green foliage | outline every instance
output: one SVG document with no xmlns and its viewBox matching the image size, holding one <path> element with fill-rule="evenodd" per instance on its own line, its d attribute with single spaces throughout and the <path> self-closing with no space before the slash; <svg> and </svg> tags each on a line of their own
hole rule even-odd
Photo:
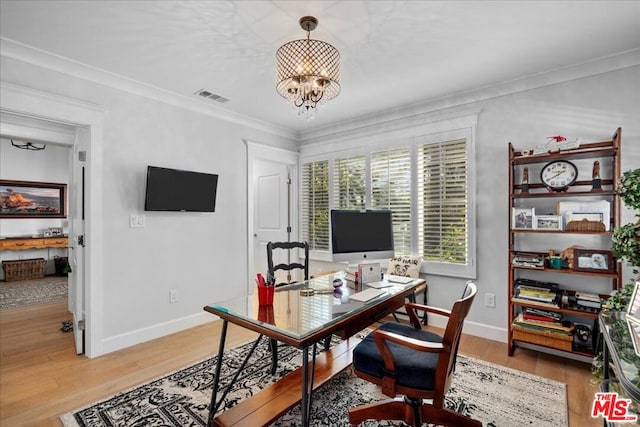
<svg viewBox="0 0 640 427">
<path fill-rule="evenodd" d="M 618 290 L 609 298 L 606 301 L 603 305 L 603 309 L 613 311 L 625 311 L 631 299 L 632 294 L 635 286 L 634 283 L 628 283 Z"/>
<path fill-rule="evenodd" d="M 624 172 L 618 183 L 617 193 L 621 198 L 625 205 L 631 209 L 640 210 L 640 169 L 637 169 Z"/>
<path fill-rule="evenodd" d="M 640 266 L 640 222 L 635 224 L 627 224 L 616 229 L 613 235 L 612 241 L 613 243 L 613 251 L 617 259 L 624 260 L 634 267 L 634 272 L 637 272 L 637 267 Z"/>
</svg>

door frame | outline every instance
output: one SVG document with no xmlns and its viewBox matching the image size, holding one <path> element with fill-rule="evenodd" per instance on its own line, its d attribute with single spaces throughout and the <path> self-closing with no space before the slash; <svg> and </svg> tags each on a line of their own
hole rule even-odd
<svg viewBox="0 0 640 427">
<path fill-rule="evenodd" d="M 89 131 L 89 142 L 87 146 L 86 160 L 84 164 L 87 172 L 85 178 L 86 187 L 85 210 L 85 280 L 84 284 L 85 306 L 85 355 L 90 358 L 103 355 L 103 310 L 102 306 L 103 286 L 103 263 L 104 255 L 103 246 L 102 197 L 103 130 L 104 110 L 98 105 L 0 81 L 0 112 L 21 116 L 27 119 L 46 120 L 65 124 Z M 79 159 L 73 156 L 74 168 Z"/>
<path fill-rule="evenodd" d="M 252 294 L 255 287 L 251 277 L 251 272 L 255 270 L 253 265 L 254 255 L 254 239 L 255 227 L 253 222 L 254 218 L 254 196 L 256 184 L 254 170 L 256 160 L 285 164 L 291 167 L 291 176 L 292 182 L 291 187 L 291 223 L 292 231 L 291 235 L 293 240 L 297 240 L 298 232 L 298 165 L 299 153 L 295 151 L 254 142 L 248 140 L 244 140 L 247 147 L 247 256 L 247 287 L 247 295 Z"/>
</svg>

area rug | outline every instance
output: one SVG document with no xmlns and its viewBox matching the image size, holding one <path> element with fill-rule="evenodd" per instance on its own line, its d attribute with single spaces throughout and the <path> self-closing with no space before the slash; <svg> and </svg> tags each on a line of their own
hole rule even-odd
<svg viewBox="0 0 640 427">
<path fill-rule="evenodd" d="M 11 282 L 0 282 L 0 309 L 12 309 L 35 304 L 39 304 L 63 300 L 68 297 L 68 278 L 65 276 L 45 276 L 44 278 Z"/>
<path fill-rule="evenodd" d="M 452 386 L 446 398 L 447 406 L 483 422 L 486 427 L 507 427 L 528 425 L 567 426 L 568 421 L 565 384 L 485 362 L 459 354 Z M 150 382 L 61 416 L 64 427 L 70 427 L 199 426 L 205 426 L 217 357 L 213 357 Z M 349 367 L 314 394 L 312 420 L 314 426 L 348 426 L 348 408 L 385 398 L 376 386 L 354 376 Z M 301 351 L 284 345 L 279 352 L 278 372 L 273 376 L 269 374 L 270 356 L 266 339 L 262 342 L 221 406 L 220 412 L 235 405 L 301 365 Z M 222 386 L 230 382 L 237 367 L 252 344 L 247 344 L 225 351 L 220 379 Z M 300 406 L 294 408 L 273 424 L 276 426 L 300 426 Z M 378 422 L 368 421 L 362 425 L 371 426 L 405 425 L 402 423 Z"/>
</svg>

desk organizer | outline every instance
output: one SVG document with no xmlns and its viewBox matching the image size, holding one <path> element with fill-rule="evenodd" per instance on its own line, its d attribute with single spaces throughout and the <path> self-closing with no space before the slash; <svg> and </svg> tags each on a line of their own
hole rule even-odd
<svg viewBox="0 0 640 427">
<path fill-rule="evenodd" d="M 45 258 L 38 258 L 34 259 L 11 260 L 2 261 L 2 266 L 6 282 L 15 281 L 34 279 L 44 277 L 46 262 Z"/>
<path fill-rule="evenodd" d="M 275 286 L 258 286 L 258 292 L 259 306 L 269 306 L 273 304 Z"/>
</svg>

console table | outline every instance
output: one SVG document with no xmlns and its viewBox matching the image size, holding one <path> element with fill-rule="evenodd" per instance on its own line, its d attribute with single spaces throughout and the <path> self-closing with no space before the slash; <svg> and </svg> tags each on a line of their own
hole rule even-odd
<svg viewBox="0 0 640 427">
<path fill-rule="evenodd" d="M 68 236 L 57 236 L 55 237 L 32 237 L 8 238 L 0 239 L 0 251 L 9 250 L 15 251 L 19 250 L 36 249 L 59 248 L 68 248 Z"/>
</svg>

